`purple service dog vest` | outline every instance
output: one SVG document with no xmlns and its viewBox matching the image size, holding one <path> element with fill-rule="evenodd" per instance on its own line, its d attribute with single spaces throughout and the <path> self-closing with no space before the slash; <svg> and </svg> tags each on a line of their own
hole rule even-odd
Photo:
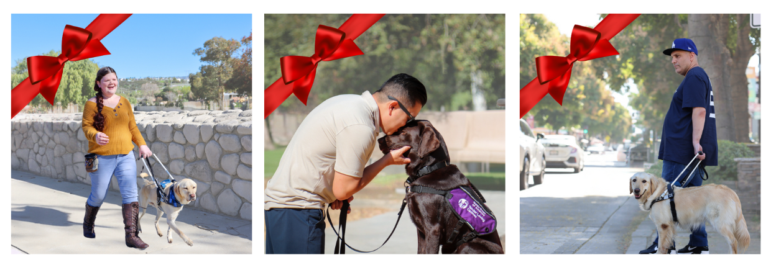
<svg viewBox="0 0 771 265">
<path fill-rule="evenodd" d="M 461 186 L 461 187 L 451 190 L 446 197 L 456 215 L 461 220 L 466 223 L 480 235 L 485 235 L 494 232 L 496 228 L 497 222 L 496 218 L 492 213 L 474 194 L 469 187 Z"/>
</svg>

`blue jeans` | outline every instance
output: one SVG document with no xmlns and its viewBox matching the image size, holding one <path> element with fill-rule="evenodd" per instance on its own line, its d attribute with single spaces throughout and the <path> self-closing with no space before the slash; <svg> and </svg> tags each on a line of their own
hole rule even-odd
<svg viewBox="0 0 771 265">
<path fill-rule="evenodd" d="M 265 226 L 266 230 L 265 241 L 265 254 L 324 254 L 325 224 L 323 211 L 319 209 L 299 209 L 276 208 L 265 211 Z"/>
<path fill-rule="evenodd" d="M 686 165 L 671 161 L 665 160 L 663 162 L 662 177 L 668 182 L 672 183 L 675 179 L 686 166 Z M 688 245 L 696 247 L 707 247 L 708 243 L 707 234 L 703 223 L 698 230 L 692 230 L 692 231 Z M 702 179 L 701 170 L 696 170 L 688 183 L 682 186 L 683 187 L 701 186 L 703 180 Z M 688 169 L 684 172 L 675 186 L 681 186 L 681 183 L 686 180 L 698 161 L 699 160 L 695 160 Z M 658 244 L 658 235 L 657 237 L 652 244 Z M 677 202 L 677 198 L 675 198 L 675 202 Z"/>
<path fill-rule="evenodd" d="M 126 155 L 111 155 L 105 156 L 97 155 L 98 161 L 98 171 L 89 173 L 92 185 L 90 194 L 87 201 L 88 205 L 95 207 L 100 207 L 104 201 L 112 176 L 116 177 L 122 197 L 122 203 L 127 204 L 138 201 L 137 172 L 135 159 L 133 150 Z"/>
</svg>

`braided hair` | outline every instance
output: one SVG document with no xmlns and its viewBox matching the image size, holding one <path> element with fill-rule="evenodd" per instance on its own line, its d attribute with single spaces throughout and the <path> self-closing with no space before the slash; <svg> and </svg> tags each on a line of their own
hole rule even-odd
<svg viewBox="0 0 771 265">
<path fill-rule="evenodd" d="M 104 97 L 102 91 L 97 82 L 100 82 L 103 77 L 108 74 L 111 73 L 117 74 L 114 69 L 108 66 L 109 67 L 104 67 L 98 70 L 96 78 L 94 85 L 94 90 L 97 92 L 96 97 L 96 101 L 98 110 L 94 117 L 94 126 L 99 132 L 103 131 L 104 127 L 105 119 L 102 113 Z"/>
</svg>

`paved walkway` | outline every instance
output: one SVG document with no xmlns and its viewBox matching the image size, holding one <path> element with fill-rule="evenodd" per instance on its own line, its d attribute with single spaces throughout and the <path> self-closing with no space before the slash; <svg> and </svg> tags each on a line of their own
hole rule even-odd
<svg viewBox="0 0 771 265">
<path fill-rule="evenodd" d="M 90 185 L 78 183 L 64 182 L 26 172 L 13 170 L 11 182 L 12 198 L 11 242 L 12 246 L 11 252 L 15 254 L 60 254 L 64 253 L 129 254 L 252 254 L 252 221 L 209 213 L 190 208 L 184 209 L 177 220 L 178 227 L 195 242 L 192 247 L 185 244 L 178 235 L 173 234 L 174 243 L 167 243 L 166 238 L 157 236 L 154 226 L 155 208 L 150 206 L 141 221 L 144 232 L 139 235 L 150 247 L 144 250 L 125 247 L 120 196 L 118 191 L 110 190 L 97 216 L 95 232 L 98 236 L 94 239 L 89 239 L 82 236 L 82 225 L 85 201 L 90 192 Z M 160 226 L 165 236 L 167 227 L 164 215 L 160 222 Z"/>
<path fill-rule="evenodd" d="M 392 230 L 396 220 L 400 203 L 393 206 L 393 211 L 378 215 L 373 217 L 347 223 L 346 236 L 346 243 L 357 249 L 365 251 L 373 250 L 382 244 Z M 405 209 L 396 231 L 385 246 L 384 246 L 373 254 L 412 254 L 417 253 L 417 231 L 415 226 L 409 216 L 409 210 Z M 487 201 L 486 205 L 492 210 L 498 221 L 497 228 L 499 236 L 503 237 L 506 231 L 505 222 L 505 202 L 504 191 L 495 191 L 483 190 L 480 191 Z M 325 253 L 330 254 L 334 253 L 336 235 L 329 226 L 325 232 Z M 350 249 L 346 249 L 346 254 L 359 254 Z M 337 229 L 338 220 L 332 220 L 335 225 L 335 229 Z M 355 199 L 352 203 L 352 207 L 356 207 L 357 202 Z M 396 191 L 404 192 L 403 188 Z"/>
</svg>

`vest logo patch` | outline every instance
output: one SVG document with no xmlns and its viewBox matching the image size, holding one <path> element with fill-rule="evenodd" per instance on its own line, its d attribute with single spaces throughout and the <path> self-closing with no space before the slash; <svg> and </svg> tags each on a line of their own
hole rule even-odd
<svg viewBox="0 0 771 265">
<path fill-rule="evenodd" d="M 460 199 L 459 201 L 459 205 L 462 209 L 466 209 L 467 208 L 469 204 L 467 200 L 463 199 Z"/>
</svg>

